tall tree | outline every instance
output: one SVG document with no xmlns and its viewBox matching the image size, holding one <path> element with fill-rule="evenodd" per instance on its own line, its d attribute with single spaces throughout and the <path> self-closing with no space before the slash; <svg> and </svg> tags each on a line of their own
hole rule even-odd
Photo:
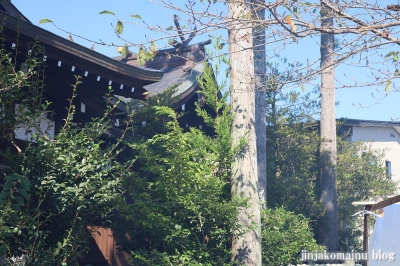
<svg viewBox="0 0 400 266">
<path fill-rule="evenodd" d="M 335 205 L 337 204 L 335 182 L 335 154 L 334 119 L 333 109 L 326 108 L 326 103 L 330 103 L 331 107 L 334 99 L 333 68 L 332 64 L 338 64 L 352 59 L 354 55 L 360 55 L 361 59 L 351 63 L 358 65 L 369 66 L 373 64 L 369 59 L 368 53 L 375 52 L 384 45 L 393 44 L 400 44 L 400 39 L 397 33 L 400 25 L 399 5 L 388 5 L 384 2 L 360 0 L 341 1 L 319 0 L 321 1 L 276 0 L 268 3 L 258 2 L 271 14 L 261 24 L 269 29 L 266 40 L 272 53 L 267 53 L 270 58 L 274 57 L 283 50 L 284 45 L 296 42 L 305 37 L 322 34 L 321 52 L 326 54 L 303 67 L 308 70 L 308 74 L 290 82 L 304 84 L 322 73 L 321 88 L 323 101 L 322 127 L 321 134 L 324 142 L 321 146 L 321 158 L 323 165 L 322 176 L 329 175 L 321 183 L 321 199 L 327 210 L 326 214 L 322 220 L 326 219 L 330 220 L 329 224 L 321 223 L 325 228 L 324 232 L 335 234 Z M 198 36 L 216 29 L 229 29 L 230 48 L 231 58 L 232 101 L 236 121 L 233 129 L 235 138 L 245 132 L 249 142 L 240 159 L 233 164 L 233 171 L 239 167 L 240 162 L 256 171 L 259 171 L 248 164 L 255 161 L 245 156 L 252 154 L 254 136 L 252 129 L 257 118 L 251 115 L 254 110 L 252 105 L 247 106 L 243 101 L 249 97 L 255 102 L 253 92 L 248 92 L 255 88 L 252 82 L 256 83 L 253 66 L 248 59 L 255 60 L 250 52 L 253 42 L 250 38 L 252 34 L 251 28 L 259 26 L 260 20 L 255 17 L 249 6 L 256 0 L 221 1 L 228 4 L 228 13 L 217 11 L 213 12 L 209 6 L 219 1 L 215 0 L 201 1 L 203 9 L 199 11 L 196 1 L 190 1 L 184 6 L 179 7 L 170 0 L 161 0 L 157 3 L 166 8 L 172 9 L 180 12 L 190 26 L 197 25 L 194 29 Z M 386 70 L 382 72 L 382 63 L 379 61 L 379 68 L 370 68 L 372 79 L 361 80 L 349 79 L 343 82 L 342 87 L 359 87 L 369 85 L 385 84 L 386 93 L 393 85 L 392 80 L 398 78 L 397 64 L 399 52 L 391 52 L 382 60 L 390 60 Z M 149 39 L 148 43 L 151 48 L 143 49 L 144 43 L 135 44 L 139 49 L 138 57 L 144 58 L 153 53 L 153 40 Z M 334 250 L 337 242 L 334 236 L 324 236 L 323 242 L 329 238 L 329 249 Z M 335 44 L 335 61 L 333 61 L 333 49 L 334 43 L 332 34 L 340 35 L 341 39 Z M 121 36 L 123 23 L 120 19 L 117 24 L 116 32 Z M 241 194 L 245 186 L 238 190 L 238 184 L 233 184 L 232 192 Z M 234 171 L 232 177 L 234 181 L 241 177 L 243 169 L 238 172 Z M 253 190 L 258 194 L 258 189 L 255 180 Z M 243 124 L 245 119 L 250 119 L 249 129 L 247 124 Z M 240 184 L 248 182 L 248 179 L 239 179 Z M 130 42 L 124 46 L 126 51 L 128 46 L 136 46 Z M 187 30 L 183 34 L 189 34 L 193 30 Z M 159 26 L 151 28 L 152 29 L 160 30 Z M 105 10 L 104 14 L 114 14 Z M 103 46 L 105 43 L 93 41 Z M 241 95 L 239 89 L 246 93 Z M 328 230 L 325 226 L 333 227 Z M 323 121 L 330 121 L 327 125 Z M 248 205 L 252 206 L 251 199 Z M 239 116 L 244 121 L 239 121 Z"/>
<path fill-rule="evenodd" d="M 319 133 L 319 126 L 320 100 L 315 97 L 317 92 L 304 94 L 296 92 L 275 91 L 270 88 L 267 93 L 268 109 L 268 124 L 267 131 L 268 147 L 268 209 L 282 206 L 287 210 L 302 214 L 309 218 L 314 228 L 317 229 L 315 221 L 325 210 L 319 201 L 316 187 L 319 173 L 318 153 L 320 144 Z M 387 178 L 385 166 L 380 163 L 374 163 L 384 161 L 384 151 L 375 150 L 364 143 L 351 143 L 344 141 L 338 135 L 337 170 L 338 209 L 339 224 L 338 228 L 340 250 L 349 250 L 362 251 L 362 244 L 360 240 L 362 233 L 362 219 L 354 219 L 353 214 L 360 210 L 355 206 L 350 203 L 358 200 L 374 200 L 387 197 L 393 194 L 397 187 L 396 183 Z M 278 72 L 274 79 L 278 84 L 281 78 L 291 78 L 284 73 L 294 73 L 289 67 L 285 72 Z M 269 245 L 268 240 L 263 237 L 263 242 Z"/>
<path fill-rule="evenodd" d="M 336 132 L 335 99 L 334 49 L 334 34 L 330 33 L 321 33 L 321 45 L 320 49 L 321 59 L 320 63 L 321 71 L 321 84 L 320 88 L 321 96 L 321 104 L 320 135 L 321 139 L 320 146 L 320 169 L 321 173 L 320 180 L 320 200 L 325 210 L 324 214 L 318 219 L 318 243 L 327 247 L 328 251 L 337 251 L 338 247 L 338 222 L 337 199 L 336 170 L 337 155 Z M 333 18 L 329 9 L 322 9 L 321 26 L 330 29 L 333 25 Z"/>
<path fill-rule="evenodd" d="M 238 22 L 241 17 L 251 17 L 253 13 L 253 5 L 249 2 L 245 0 L 238 1 L 233 1 L 228 3 L 228 15 L 231 19 L 228 26 L 229 38 L 231 94 L 231 109 L 233 116 L 233 123 L 231 133 L 233 147 L 240 145 L 241 139 L 246 136 L 246 144 L 238 153 L 233 160 L 231 170 L 232 194 L 245 197 L 248 204 L 247 208 L 240 208 L 238 215 L 238 220 L 242 230 L 235 233 L 232 244 L 232 260 L 241 265 L 261 265 L 261 241 L 259 188 L 257 174 L 257 158 L 256 135 L 256 119 L 254 67 L 253 37 L 252 25 L 248 22 Z"/>
<path fill-rule="evenodd" d="M 258 174 L 259 190 L 260 199 L 262 202 L 264 208 L 266 207 L 267 195 L 267 165 L 266 142 L 267 144 L 266 135 L 266 70 L 265 31 L 265 27 L 261 24 L 265 20 L 265 14 L 264 1 L 260 0 L 254 0 L 254 4 L 253 9 L 256 17 L 261 23 L 257 23 L 255 25 L 253 32 L 254 58 L 255 78 L 255 90 L 256 120 L 256 138 Z"/>
</svg>

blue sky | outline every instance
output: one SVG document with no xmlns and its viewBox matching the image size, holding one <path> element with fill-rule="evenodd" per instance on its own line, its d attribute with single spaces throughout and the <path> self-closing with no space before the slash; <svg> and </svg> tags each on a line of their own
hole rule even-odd
<svg viewBox="0 0 400 266">
<path fill-rule="evenodd" d="M 101 40 L 106 43 L 123 44 L 125 43 L 117 38 L 110 23 L 115 25 L 116 19 L 110 15 L 99 15 L 100 11 L 107 10 L 115 12 L 116 16 L 124 20 L 140 23 L 138 19 L 129 17 L 133 14 L 139 14 L 145 22 L 153 26 L 158 25 L 165 27 L 173 25 L 172 16 L 174 12 L 146 0 L 67 0 L 37 0 L 33 1 L 21 0 L 12 0 L 13 4 L 33 23 L 38 25 L 40 20 L 46 18 L 51 19 L 60 28 L 91 40 Z M 392 92 L 384 98 L 385 84 L 378 87 L 370 88 L 345 88 L 337 89 L 337 99 L 339 103 L 336 112 L 338 118 L 345 117 L 356 119 L 381 120 L 389 121 L 400 117 L 400 92 Z M 283 55 L 290 61 L 298 60 L 305 63 L 308 58 L 310 62 L 319 56 L 318 36 L 313 39 L 305 39 L 287 47 Z M 155 39 L 161 37 L 163 33 L 152 32 L 145 28 L 126 24 L 122 37 L 134 43 L 143 42 L 150 38 Z M 343 65 L 336 68 L 336 77 L 339 84 L 352 78 L 362 81 L 368 80 L 368 68 L 354 67 Z M 117 56 L 116 48 L 95 45 L 95 50 L 108 56 Z M 67 38 L 69 34 L 58 30 L 51 22 L 39 25 L 45 29 Z M 74 37 L 74 41 L 89 48 L 92 42 Z M 185 4 L 187 0 L 173 0 L 174 4 L 178 6 Z M 205 40 L 209 36 L 198 36 L 193 42 Z M 388 49 L 398 49 L 393 47 L 377 52 L 383 55 L 387 54 Z M 373 94 L 384 99 L 379 101 L 371 95 Z M 222 11 L 225 6 L 217 6 Z M 164 45 L 165 41 L 158 44 L 158 46 Z"/>
</svg>

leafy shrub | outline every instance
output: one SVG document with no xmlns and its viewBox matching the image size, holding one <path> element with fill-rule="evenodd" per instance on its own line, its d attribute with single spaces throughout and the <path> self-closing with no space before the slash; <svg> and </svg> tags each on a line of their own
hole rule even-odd
<svg viewBox="0 0 400 266">
<path fill-rule="evenodd" d="M 322 246 L 318 245 L 313 237 L 313 233 L 309 224 L 309 220 L 302 215 L 298 215 L 283 208 L 277 208 L 273 209 L 267 209 L 262 214 L 262 255 L 263 265 L 273 266 L 295 264 L 300 263 L 300 254 L 302 250 L 314 251 L 319 250 L 323 250 Z"/>
</svg>

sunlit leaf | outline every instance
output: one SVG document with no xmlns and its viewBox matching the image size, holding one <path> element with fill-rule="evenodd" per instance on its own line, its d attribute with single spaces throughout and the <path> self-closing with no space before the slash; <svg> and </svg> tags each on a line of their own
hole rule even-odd
<svg viewBox="0 0 400 266">
<path fill-rule="evenodd" d="M 388 57 L 396 55 L 396 52 L 392 52 L 394 51 L 390 52 L 384 57 L 387 58 L 388 58 Z"/>
<path fill-rule="evenodd" d="M 138 19 L 142 19 L 142 17 L 140 15 L 136 14 L 131 14 L 130 17 L 137 18 Z"/>
<path fill-rule="evenodd" d="M 120 52 L 123 57 L 127 57 L 129 52 L 128 46 L 127 45 L 123 45 L 125 46 L 121 47 L 121 51 Z"/>
<path fill-rule="evenodd" d="M 304 84 L 300 84 L 300 85 L 302 92 L 305 92 L 305 89 Z"/>
<path fill-rule="evenodd" d="M 154 41 L 151 41 L 150 50 L 154 53 L 158 52 L 157 51 L 157 49 L 156 45 Z"/>
<path fill-rule="evenodd" d="M 143 47 L 139 48 L 139 50 L 137 54 L 137 60 L 139 65 L 143 65 L 145 62 L 145 52 L 143 48 L 141 48 Z"/>
<path fill-rule="evenodd" d="M 174 45 L 176 42 L 173 38 L 169 38 L 171 39 L 168 39 L 168 44 L 174 46 Z"/>
<path fill-rule="evenodd" d="M 123 23 L 120 21 L 118 21 L 116 25 L 116 31 L 119 35 L 120 34 L 123 32 L 123 27 L 124 29 Z"/>
<path fill-rule="evenodd" d="M 99 13 L 100 14 L 110 14 L 115 16 L 115 13 L 107 10 L 105 10 Z"/>
<path fill-rule="evenodd" d="M 295 29 L 297 28 L 292 20 L 290 15 L 287 15 L 285 18 L 286 22 L 290 25 L 293 31 L 297 30 Z"/>
<path fill-rule="evenodd" d="M 391 88 L 392 82 L 393 81 L 389 80 L 386 82 L 385 92 L 389 92 Z"/>
<path fill-rule="evenodd" d="M 391 51 L 393 52 L 389 52 L 385 57 L 385 58 L 392 57 L 393 61 L 397 62 L 399 59 L 399 52 L 397 52 Z"/>
<path fill-rule="evenodd" d="M 39 24 L 48 23 L 48 22 L 52 23 L 53 21 L 49 19 L 41 19 L 39 22 Z"/>
</svg>

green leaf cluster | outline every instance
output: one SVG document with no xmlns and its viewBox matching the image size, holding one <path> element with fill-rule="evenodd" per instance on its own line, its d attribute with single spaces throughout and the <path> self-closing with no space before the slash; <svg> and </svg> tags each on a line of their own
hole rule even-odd
<svg viewBox="0 0 400 266">
<path fill-rule="evenodd" d="M 160 134 L 164 134 L 168 132 L 167 123 L 172 119 L 166 114 L 157 113 L 157 109 L 154 107 L 168 107 L 173 108 L 174 103 L 173 99 L 173 95 L 175 94 L 177 85 L 173 85 L 163 91 L 163 92 L 150 97 L 147 101 L 143 101 L 135 99 L 131 99 L 127 104 L 128 112 L 133 112 L 133 128 L 136 134 L 149 138 L 153 137 L 155 135 Z M 176 113 L 178 120 L 181 115 Z"/>
<path fill-rule="evenodd" d="M 363 228 L 362 224 L 363 220 L 360 216 L 353 217 L 353 215 L 361 210 L 359 206 L 354 206 L 350 203 L 357 201 L 378 201 L 395 195 L 398 183 L 388 178 L 384 164 L 384 158 L 385 150 L 381 150 L 373 149 L 369 144 L 361 142 L 350 143 L 339 139 L 338 143 L 337 184 L 338 195 L 339 225 L 339 243 L 343 250 L 362 250 L 362 238 Z"/>
<path fill-rule="evenodd" d="M 264 265 L 274 266 L 287 265 L 294 265 L 303 263 L 300 261 L 302 249 L 310 252 L 323 251 L 324 247 L 317 244 L 313 236 L 312 228 L 310 227 L 309 220 L 305 217 L 286 210 L 283 208 L 274 208 L 270 209 L 264 210 L 262 214 L 262 260 Z"/>
<path fill-rule="evenodd" d="M 153 109 L 155 117 L 159 117 L 165 131 L 162 135 L 158 133 L 143 142 L 131 144 L 131 148 L 136 152 L 136 165 L 131 177 L 123 182 L 129 192 L 130 204 L 121 203 L 118 208 L 120 219 L 114 226 L 115 231 L 127 233 L 130 238 L 122 237 L 117 240 L 125 250 L 133 253 L 133 265 L 230 265 L 230 248 L 233 231 L 238 229 L 236 218 L 238 208 L 247 204 L 244 200 L 230 197 L 230 164 L 233 153 L 231 147 L 230 133 L 231 117 L 224 98 L 217 98 L 219 88 L 213 79 L 211 66 L 206 65 L 201 85 L 202 89 L 201 93 L 205 95 L 206 103 L 210 103 L 214 117 L 198 106 L 199 114 L 204 116 L 208 125 L 215 132 L 215 136 L 208 136 L 196 128 L 185 131 L 179 126 L 178 115 L 170 108 L 161 104 L 169 102 L 160 97 L 153 96 L 153 107 L 148 105 L 147 109 Z"/>
<path fill-rule="evenodd" d="M 28 44 L 32 53 L 23 56 L 16 47 L 14 54 L 1 49 L 0 54 L 2 65 L 0 72 L 0 107 L 2 117 L 0 124 L 0 139 L 2 147 L 0 151 L 0 181 L 1 185 L 0 198 L 0 257 L 27 256 L 33 265 L 47 265 L 76 264 L 79 258 L 88 251 L 88 242 L 93 232 L 88 230 L 87 226 L 109 226 L 107 221 L 115 207 L 115 202 L 122 197 L 121 179 L 128 173 L 132 162 L 118 163 L 115 159 L 121 151 L 120 141 L 116 141 L 106 144 L 102 138 L 103 133 L 110 127 L 107 117 L 112 106 L 105 110 L 105 116 L 86 124 L 73 124 L 70 119 L 74 109 L 72 105 L 68 109 L 68 117 L 56 136 L 51 140 L 43 131 L 32 135 L 32 142 L 15 141 L 12 132 L 21 125 L 36 126 L 46 113 L 51 120 L 51 114 L 47 109 L 49 103 L 43 98 L 45 65 L 41 59 L 45 51 L 35 42 Z M 78 77 L 71 94 L 75 92 L 80 81 Z M 18 106 L 16 113 L 16 102 Z"/>
<path fill-rule="evenodd" d="M 313 93 L 284 92 L 272 84 L 286 76 L 275 69 L 270 71 L 269 87 L 267 91 L 267 142 L 268 156 L 267 160 L 268 182 L 267 191 L 269 208 L 282 207 L 297 214 L 301 214 L 310 219 L 311 225 L 315 231 L 317 218 L 324 212 L 318 199 L 319 170 L 319 148 L 320 144 L 319 133 L 319 123 L 318 119 L 320 107 L 318 99 Z M 393 195 L 398 184 L 386 177 L 383 161 L 384 151 L 374 150 L 368 144 L 359 142 L 355 143 L 350 143 L 342 139 L 343 136 L 338 136 L 337 174 L 339 236 L 339 242 L 341 250 L 353 250 L 358 251 L 362 250 L 360 241 L 362 233 L 361 219 L 351 216 L 360 209 L 350 204 L 355 201 L 366 200 L 378 200 Z"/>
<path fill-rule="evenodd" d="M 144 47 L 140 47 L 138 52 L 137 55 L 137 60 L 139 65 L 144 65 L 146 61 L 152 60 L 155 57 L 157 53 L 157 49 L 154 41 L 152 41 L 149 49 L 148 49 Z"/>
<path fill-rule="evenodd" d="M 283 206 L 288 210 L 304 215 L 309 218 L 313 218 L 317 217 L 321 214 L 322 210 L 317 198 L 318 160 L 319 138 L 318 123 L 313 116 L 317 114 L 318 102 L 314 101 L 311 94 L 306 94 L 302 96 L 296 92 L 283 93 L 279 91 L 271 91 L 267 92 L 268 115 L 267 118 L 267 141 L 268 155 L 267 159 L 268 183 L 267 189 L 268 201 L 268 206 L 273 207 L 278 207 Z"/>
</svg>

